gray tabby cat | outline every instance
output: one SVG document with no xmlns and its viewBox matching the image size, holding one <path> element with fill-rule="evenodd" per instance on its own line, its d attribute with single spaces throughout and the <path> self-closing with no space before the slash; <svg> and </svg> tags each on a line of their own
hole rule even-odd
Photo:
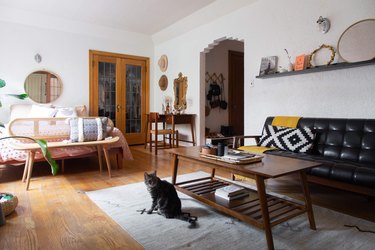
<svg viewBox="0 0 375 250">
<path fill-rule="evenodd" d="M 170 183 L 157 177 L 156 172 L 149 174 L 145 172 L 144 175 L 144 181 L 147 188 L 151 196 L 152 200 L 152 204 L 151 208 L 146 213 L 150 214 L 155 210 L 161 215 L 165 216 L 167 218 L 174 218 L 186 221 L 194 225 L 198 217 L 190 216 L 190 213 L 183 213 L 181 210 L 181 201 L 179 198 L 174 186 Z"/>
</svg>

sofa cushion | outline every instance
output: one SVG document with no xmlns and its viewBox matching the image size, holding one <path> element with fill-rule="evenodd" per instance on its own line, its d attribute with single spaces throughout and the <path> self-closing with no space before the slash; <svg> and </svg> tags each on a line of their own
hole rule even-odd
<svg viewBox="0 0 375 250">
<path fill-rule="evenodd" d="M 275 147 L 284 150 L 295 152 L 301 152 L 303 153 L 308 151 L 313 145 L 314 135 L 310 128 L 306 127 L 302 128 L 294 128 L 282 127 L 278 126 L 266 125 L 263 130 L 262 135 L 260 139 L 259 146 L 268 147 Z"/>
<path fill-rule="evenodd" d="M 296 153 L 288 151 L 275 150 L 273 151 L 268 151 L 265 153 L 269 154 L 300 159 L 313 161 L 321 163 L 322 165 L 307 170 L 308 174 L 316 176 L 335 180 L 357 185 L 369 187 L 375 187 L 375 166 L 369 164 L 365 164 L 343 160 L 339 160 L 318 155 L 313 155 L 305 153 Z"/>
<path fill-rule="evenodd" d="M 327 118 L 302 118 L 299 123 L 298 127 L 303 126 L 314 127 L 316 134 L 316 139 L 314 144 L 312 153 L 317 154 L 336 159 L 354 161 L 356 162 L 375 165 L 375 119 L 349 119 Z"/>
<path fill-rule="evenodd" d="M 315 139 L 311 154 L 323 156 L 340 160 L 347 160 L 365 164 L 369 164 L 375 166 L 375 119 L 358 119 L 336 118 L 316 118 L 302 117 L 299 121 L 297 126 L 298 128 L 307 127 L 312 128 L 315 133 Z M 264 126 L 272 124 L 274 117 L 267 117 Z"/>
</svg>

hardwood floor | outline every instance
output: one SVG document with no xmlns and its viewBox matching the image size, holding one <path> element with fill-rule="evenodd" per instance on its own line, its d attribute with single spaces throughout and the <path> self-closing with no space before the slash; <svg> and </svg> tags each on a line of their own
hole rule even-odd
<svg viewBox="0 0 375 250">
<path fill-rule="evenodd" d="M 25 185 L 21 181 L 23 166 L 0 166 L 0 191 L 13 193 L 18 196 L 19 204 L 15 212 L 6 217 L 6 224 L 0 227 L 0 249 L 143 249 L 140 245 L 124 230 L 113 221 L 90 201 L 84 192 L 143 181 L 143 173 L 157 168 L 159 177 L 171 176 L 170 156 L 161 149 L 157 158 L 142 146 L 131 146 L 134 161 L 125 161 L 124 168 L 112 170 L 113 177 L 109 179 L 107 173 L 99 174 L 99 168 L 96 159 L 77 159 L 66 161 L 65 166 L 65 173 L 55 176 L 51 176 L 49 166 L 44 163 L 35 165 L 29 191 L 25 191 Z M 322 206 L 375 222 L 375 202 L 358 195 L 314 185 L 309 185 L 313 204 Z M 268 181 L 266 186 L 269 190 L 289 195 L 298 199 L 300 198 L 300 185 L 294 180 L 293 176 Z M 180 174 L 199 170 L 208 171 L 205 167 L 186 163 L 180 170 Z M 217 171 L 217 175 L 229 178 L 229 173 Z M 319 221 L 317 225 L 319 230 Z"/>
</svg>

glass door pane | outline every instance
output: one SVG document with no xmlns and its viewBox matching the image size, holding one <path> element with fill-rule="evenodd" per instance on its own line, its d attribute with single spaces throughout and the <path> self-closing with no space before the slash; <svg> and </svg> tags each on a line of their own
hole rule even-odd
<svg viewBox="0 0 375 250">
<path fill-rule="evenodd" d="M 98 100 L 98 115 L 108 117 L 113 121 L 116 127 L 116 63 L 99 62 L 98 69 L 99 67 L 98 82 L 99 93 Z"/>
<path fill-rule="evenodd" d="M 141 104 L 142 92 L 141 94 L 142 86 L 142 67 L 140 66 L 127 64 L 126 67 L 126 133 L 141 133 Z"/>
</svg>

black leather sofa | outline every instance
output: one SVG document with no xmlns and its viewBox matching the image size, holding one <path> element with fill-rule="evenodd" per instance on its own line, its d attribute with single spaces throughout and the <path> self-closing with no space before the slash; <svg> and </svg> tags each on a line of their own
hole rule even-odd
<svg viewBox="0 0 375 250">
<path fill-rule="evenodd" d="M 297 127 L 307 127 L 312 128 L 315 133 L 315 137 L 313 147 L 308 153 L 296 153 L 288 151 L 278 150 L 267 151 L 266 154 L 271 154 L 314 161 L 322 163 L 321 165 L 308 170 L 308 181 L 333 187 L 370 196 L 375 197 L 375 119 L 353 119 L 319 118 L 303 118 L 299 120 Z M 265 125 L 271 125 L 274 117 L 268 117 L 265 122 Z"/>
</svg>

